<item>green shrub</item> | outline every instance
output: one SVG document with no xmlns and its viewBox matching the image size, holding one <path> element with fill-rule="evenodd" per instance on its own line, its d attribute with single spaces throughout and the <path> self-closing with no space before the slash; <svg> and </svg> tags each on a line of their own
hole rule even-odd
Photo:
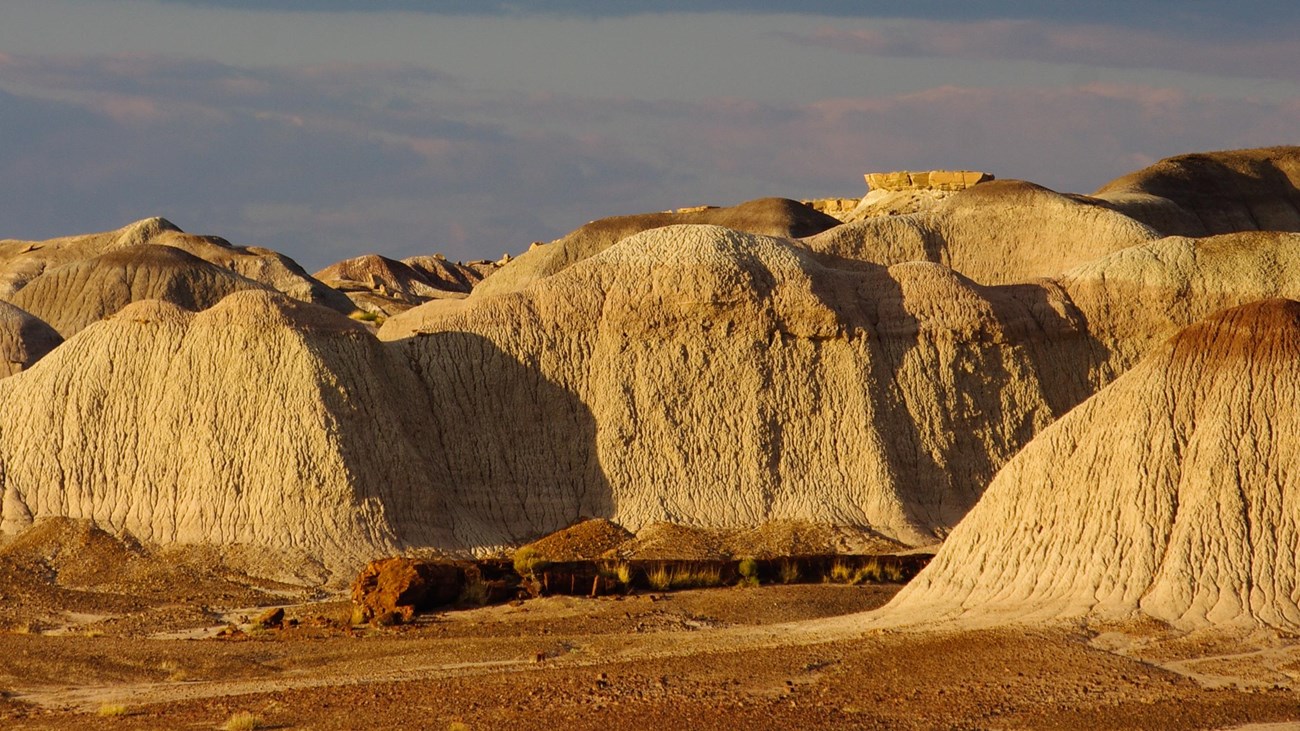
<svg viewBox="0 0 1300 731">
<path fill-rule="evenodd" d="M 757 560 L 752 557 L 747 557 L 740 560 L 738 567 L 738 572 L 740 576 L 740 584 L 746 586 L 757 586 L 760 584 L 759 577 L 759 565 Z"/>
<path fill-rule="evenodd" d="M 535 549 L 530 547 L 523 547 L 516 551 L 513 558 L 513 565 L 516 572 L 522 577 L 531 577 L 548 566 L 550 562 Z"/>
</svg>

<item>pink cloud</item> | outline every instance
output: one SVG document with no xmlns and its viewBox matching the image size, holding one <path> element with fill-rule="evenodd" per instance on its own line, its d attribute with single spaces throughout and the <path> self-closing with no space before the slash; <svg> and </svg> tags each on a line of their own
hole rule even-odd
<svg viewBox="0 0 1300 731">
<path fill-rule="evenodd" d="M 1071 25 L 1032 20 L 995 20 L 959 23 L 947 21 L 909 20 L 884 22 L 880 26 L 862 29 L 827 27 L 811 33 L 784 32 L 778 35 L 792 42 L 878 56 L 958 58 L 984 60 L 1022 60 L 1126 68 L 1154 68 L 1221 75 L 1290 80 L 1300 79 L 1300 45 L 1291 40 L 1252 40 L 1178 37 L 1134 28 L 1088 24 Z"/>
</svg>

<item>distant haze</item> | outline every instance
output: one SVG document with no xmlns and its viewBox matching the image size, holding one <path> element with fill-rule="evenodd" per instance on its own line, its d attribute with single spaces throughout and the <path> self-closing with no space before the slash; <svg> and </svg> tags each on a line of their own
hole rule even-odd
<svg viewBox="0 0 1300 731">
<path fill-rule="evenodd" d="M 532 3 L 277 1 L 8 0 L 0 33 L 0 237 L 37 238 L 115 228 L 146 216 L 163 215 L 187 230 L 281 250 L 311 270 L 366 251 L 398 257 L 439 251 L 454 259 L 494 258 L 555 237 L 595 217 L 709 203 L 723 205 L 760 197 L 860 196 L 864 171 L 970 167 L 1080 193 L 1162 157 L 1185 152 L 1300 142 L 1300 13 L 1294 3 L 1100 3 L 922 2 L 810 2 L 797 14 L 760 0 L 704 3 Z"/>
</svg>

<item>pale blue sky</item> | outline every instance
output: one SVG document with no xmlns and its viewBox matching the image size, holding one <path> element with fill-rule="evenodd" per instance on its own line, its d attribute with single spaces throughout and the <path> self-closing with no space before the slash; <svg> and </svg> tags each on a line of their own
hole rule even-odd
<svg viewBox="0 0 1300 731">
<path fill-rule="evenodd" d="M 905 168 L 973 167 L 1081 193 L 1160 157 L 1189 151 L 1300 142 L 1300 57 L 1295 6 L 1289 3 L 910 3 L 900 18 L 900 3 L 802 2 L 811 11 L 776 13 L 772 1 L 690 3 L 711 12 L 677 12 L 667 5 L 579 2 L 532 4 L 371 2 L 363 12 L 339 12 L 342 1 L 5 0 L 0 27 L 0 236 L 32 238 L 111 228 L 145 216 L 162 214 L 187 229 L 283 250 L 313 270 L 344 256 L 374 251 L 394 256 L 441 251 L 455 258 L 498 257 L 605 215 L 707 203 L 729 204 L 760 196 L 861 196 L 863 171 Z"/>
</svg>

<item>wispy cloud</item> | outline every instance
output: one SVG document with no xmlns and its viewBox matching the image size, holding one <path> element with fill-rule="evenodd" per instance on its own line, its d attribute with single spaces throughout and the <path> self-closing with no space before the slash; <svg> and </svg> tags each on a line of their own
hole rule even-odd
<svg viewBox="0 0 1300 731">
<path fill-rule="evenodd" d="M 443 99 L 445 78 L 408 69 L 286 67 L 255 70 L 145 56 L 79 59 L 0 57 L 0 118 L 7 140 L 0 153 L 0 221 L 27 221 L 27 229 L 0 231 L 0 236 L 40 236 L 119 225 L 144 215 L 167 215 L 182 225 L 286 250 L 313 267 L 358 251 L 381 250 L 402 255 L 439 250 L 466 258 L 517 249 L 533 239 L 557 235 L 568 220 L 580 219 L 579 200 L 600 208 L 626 194 L 629 182 L 653 176 L 654 167 L 603 138 L 538 131 L 511 132 L 505 125 L 513 119 L 482 119 L 472 98 Z M 271 221 L 266 211 L 279 211 L 283 219 Z"/>
<path fill-rule="evenodd" d="M 1094 0 L 1086 3 L 1063 0 L 1044 0 L 1032 3 L 1015 0 L 915 0 L 885 3 L 856 0 L 804 0 L 796 10 L 800 14 L 847 18 L 944 18 L 958 20 L 1017 18 L 1042 18 L 1084 21 L 1101 17 L 1144 25 L 1193 24 L 1218 23 L 1221 27 L 1268 20 L 1279 21 L 1298 17 L 1294 3 L 1274 1 L 1227 4 L 1210 0 Z M 159 0 L 166 3 L 240 10 L 371 13 L 390 12 L 412 12 L 447 15 L 527 15 L 611 17 L 674 13 L 787 14 L 793 12 L 790 3 L 782 0 L 659 0 L 655 2 L 624 0 L 369 0 L 360 3 L 355 0 Z"/>
<path fill-rule="evenodd" d="M 877 56 L 954 58 L 978 60 L 1021 60 L 1127 68 L 1147 68 L 1273 79 L 1300 80 L 1300 46 L 1292 37 L 1274 38 L 1191 37 L 1122 26 L 1054 23 L 1037 20 L 994 20 L 960 23 L 947 21 L 913 20 L 889 23 L 859 30 L 828 26 L 812 33 L 778 32 L 779 36 L 791 42 Z"/>
<path fill-rule="evenodd" d="M 913 93 L 824 99 L 806 104 L 718 98 L 699 101 L 592 98 L 571 95 L 468 92 L 436 71 L 400 66 L 289 66 L 253 69 L 160 56 L 86 58 L 0 57 L 0 206 L 1 236 L 49 236 L 116 226 L 146 215 L 166 215 L 187 228 L 281 249 L 313 268 L 367 250 L 401 256 L 438 250 L 458 258 L 494 257 L 552 237 L 595 217 L 701 203 L 727 204 L 764 196 L 860 195 L 862 172 L 888 169 L 954 167 L 987 169 L 1002 177 L 1023 177 L 1063 190 L 1086 191 L 1163 156 L 1190 151 L 1289 143 L 1300 126 L 1300 101 L 1223 99 L 1155 85 L 1090 84 L 1059 88 L 935 88 Z"/>
</svg>

